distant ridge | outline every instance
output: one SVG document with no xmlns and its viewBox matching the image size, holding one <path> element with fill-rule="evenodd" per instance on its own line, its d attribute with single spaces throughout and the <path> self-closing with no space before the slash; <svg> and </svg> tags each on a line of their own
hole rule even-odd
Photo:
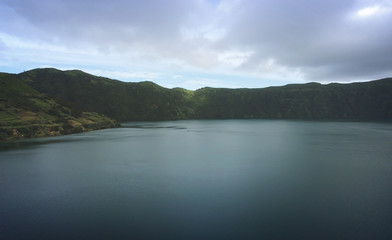
<svg viewBox="0 0 392 240">
<path fill-rule="evenodd" d="M 97 112 L 120 121 L 195 119 L 259 118 L 282 119 L 332 119 L 371 120 L 392 120 L 392 79 L 388 78 L 367 82 L 344 84 L 335 83 L 324 85 L 318 83 L 292 84 L 280 87 L 271 87 L 255 89 L 231 89 L 206 87 L 195 91 L 190 91 L 178 88 L 172 89 L 164 88 L 151 82 L 128 83 L 95 76 L 79 71 L 62 71 L 55 69 L 35 69 L 18 75 L 23 81 L 39 92 L 68 103 L 74 104 L 87 111 Z"/>
<path fill-rule="evenodd" d="M 151 82 L 128 83 L 107 78 L 95 76 L 78 70 L 63 71 L 52 68 L 35 69 L 18 74 L 10 74 L 2 73 L 0 79 L 1 89 L 0 94 L 0 107 L 2 111 L 0 115 L 0 130 L 4 132 L 6 128 L 16 124 L 17 118 L 11 118 L 12 111 L 20 109 L 39 115 L 46 121 L 70 122 L 64 119 L 81 117 L 81 114 L 95 114 L 101 120 L 105 118 L 109 126 L 114 126 L 116 121 L 146 121 L 192 119 L 288 119 L 386 121 L 392 121 L 392 79 L 388 78 L 366 82 L 343 84 L 334 83 L 323 85 L 318 83 L 292 84 L 280 87 L 272 87 L 253 89 L 243 88 L 237 89 L 215 88 L 206 87 L 195 91 L 191 91 L 180 88 L 168 89 Z M 59 110 L 56 121 L 54 112 L 47 108 L 48 104 Z"/>
</svg>

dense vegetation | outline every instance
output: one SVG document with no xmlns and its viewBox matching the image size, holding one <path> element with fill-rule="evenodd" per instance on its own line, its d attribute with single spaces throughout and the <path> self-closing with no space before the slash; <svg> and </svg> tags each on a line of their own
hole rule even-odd
<svg viewBox="0 0 392 240">
<path fill-rule="evenodd" d="M 95 127 L 104 127 L 116 125 L 110 118 L 120 121 L 195 119 L 261 118 L 278 119 L 301 119 L 350 120 L 374 120 L 388 121 L 392 120 L 392 79 L 385 79 L 361 83 L 321 85 L 317 83 L 299 84 L 293 84 L 280 87 L 273 87 L 258 89 L 240 89 L 204 88 L 194 91 L 189 91 L 181 88 L 167 89 L 150 82 L 128 83 L 95 76 L 77 70 L 69 71 L 62 71 L 55 69 L 37 69 L 18 74 L 0 74 L 0 88 L 0 133 L 2 137 L 12 135 L 16 131 L 24 135 L 34 132 L 33 137 L 40 131 L 55 134 L 59 134 L 86 129 L 90 129 L 96 123 Z"/>
<path fill-rule="evenodd" d="M 20 80 L 17 75 L 0 73 L 0 140 L 4 140 L 44 136 L 53 136 L 86 131 L 117 126 L 117 122 L 97 113 L 81 111 L 80 109 L 73 108 L 62 105 L 50 98 L 32 88 Z"/>
<path fill-rule="evenodd" d="M 341 120 L 345 119 L 356 120 L 392 120 L 392 79 L 384 79 L 376 81 L 364 83 L 340 84 L 333 84 L 323 85 L 316 83 L 312 83 L 299 85 L 295 84 L 281 87 L 273 87 L 261 89 L 218 89 L 206 88 L 199 90 L 195 93 L 197 105 L 196 111 L 199 118 L 260 118 L 283 119 L 330 119 Z"/>
<path fill-rule="evenodd" d="M 151 82 L 132 83 L 128 83 L 95 76 L 77 70 L 64 72 L 54 69 L 36 69 L 18 75 L 22 80 L 38 91 L 44 93 L 62 103 L 68 105 L 77 106 L 84 110 L 89 111 L 98 112 L 120 121 L 137 120 L 158 120 L 181 119 L 188 117 L 185 105 L 187 104 L 185 100 L 188 91 L 180 89 L 171 90 L 159 86 Z"/>
<path fill-rule="evenodd" d="M 25 82 L 38 91 L 66 104 L 79 106 L 82 110 L 97 112 L 120 121 L 145 120 L 201 119 L 253 118 L 292 119 L 341 119 L 364 120 L 392 120 L 392 78 L 369 82 L 346 84 L 333 84 L 323 85 L 316 83 L 286 85 L 282 87 L 273 87 L 258 89 L 227 89 L 205 88 L 194 91 L 190 91 L 178 88 L 172 89 L 163 88 L 151 82 L 127 83 L 91 75 L 78 71 L 61 71 L 54 69 L 37 69 L 17 75 Z"/>
</svg>

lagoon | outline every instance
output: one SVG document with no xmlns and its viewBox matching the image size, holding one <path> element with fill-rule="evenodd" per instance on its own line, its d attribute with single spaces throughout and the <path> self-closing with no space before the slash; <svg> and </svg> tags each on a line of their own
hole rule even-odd
<svg viewBox="0 0 392 240">
<path fill-rule="evenodd" d="M 187 121 L 146 122 L 123 123 L 121 128 L 104 130 L 58 137 L 32 139 L 0 144 L 0 235 L 8 239 L 263 239 L 392 239 L 392 123 L 253 120 L 191 120 Z"/>
</svg>

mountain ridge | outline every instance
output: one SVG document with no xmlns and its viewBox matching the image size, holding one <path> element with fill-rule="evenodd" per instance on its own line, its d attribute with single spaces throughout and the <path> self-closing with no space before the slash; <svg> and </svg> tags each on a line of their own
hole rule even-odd
<svg viewBox="0 0 392 240">
<path fill-rule="evenodd" d="M 84 109 L 89 111 L 98 112 L 120 121 L 171 120 L 182 119 L 243 118 L 332 119 L 344 119 L 373 120 L 391 119 L 390 108 L 391 82 L 389 78 L 373 81 L 344 84 L 334 83 L 324 85 L 319 83 L 291 84 L 278 87 L 256 88 L 240 88 L 236 89 L 204 87 L 195 91 L 165 88 L 151 82 L 128 83 L 95 76 L 85 73 L 78 76 L 70 76 L 68 72 L 57 70 L 58 75 L 54 76 L 45 69 L 35 69 L 31 72 L 41 72 L 41 77 L 33 79 L 31 86 L 35 89 L 57 98 L 76 103 Z M 378 108 L 382 106 L 379 114 L 372 111 Z M 63 87 L 52 88 L 55 83 Z M 79 89 L 87 90 L 89 97 L 86 96 L 86 92 Z M 372 107 L 365 106 L 372 102 Z M 388 116 L 382 116 L 383 112 Z"/>
<path fill-rule="evenodd" d="M 12 107 L 27 110 L 35 105 L 30 103 L 34 101 L 22 94 L 24 91 L 38 98 L 45 98 L 58 106 L 60 113 L 56 121 L 61 125 L 61 117 L 71 120 L 80 117 L 82 113 L 95 114 L 96 120 L 103 119 L 111 126 L 115 126 L 114 122 L 137 121 L 147 121 L 193 119 L 293 119 L 318 120 L 392 121 L 392 78 L 386 78 L 366 82 L 321 84 L 314 82 L 303 84 L 291 84 L 261 88 L 218 88 L 206 87 L 192 91 L 180 88 L 166 88 L 149 81 L 135 83 L 121 81 L 89 74 L 79 70 L 71 70 L 63 71 L 52 68 L 39 68 L 16 74 L 1 73 L 2 88 L 0 99 L 1 107 L 7 111 L 5 103 Z M 53 113 L 46 109 L 36 108 L 34 113 L 44 112 L 47 118 L 53 118 Z M 17 98 L 5 93 L 17 93 L 24 104 L 16 106 Z M 7 123 L 4 118 L 0 118 L 3 129 Z M 12 88 L 12 82 L 20 86 Z M 41 101 L 42 106 L 46 105 Z"/>
</svg>

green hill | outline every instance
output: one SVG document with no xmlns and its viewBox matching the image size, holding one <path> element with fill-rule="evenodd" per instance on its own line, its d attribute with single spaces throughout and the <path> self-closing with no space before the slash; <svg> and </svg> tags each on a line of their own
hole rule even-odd
<svg viewBox="0 0 392 240">
<path fill-rule="evenodd" d="M 282 87 L 272 87 L 260 89 L 220 89 L 206 88 L 196 91 L 194 100 L 198 118 L 259 118 L 282 119 L 306 119 L 315 120 L 319 119 L 330 120 L 355 120 L 388 121 L 392 120 L 392 79 L 385 79 L 369 82 L 345 84 L 333 84 L 323 85 L 315 83 L 286 85 Z"/>
<path fill-rule="evenodd" d="M 77 105 L 82 109 L 88 111 L 98 112 L 120 121 L 141 120 L 167 120 L 188 118 L 190 115 L 186 106 L 188 104 L 187 100 L 188 91 L 177 89 L 167 89 L 150 82 L 132 83 L 128 83 L 95 76 L 79 71 L 61 71 L 54 69 L 36 69 L 19 75 L 22 80 L 36 90 L 64 103 Z"/>
<path fill-rule="evenodd" d="M 360 83 L 323 85 L 318 83 L 294 84 L 284 86 L 255 89 L 243 89 L 203 88 L 195 91 L 191 91 L 179 88 L 169 89 L 162 87 L 151 82 L 128 83 L 92 75 L 77 70 L 67 71 L 62 71 L 55 69 L 36 69 L 18 74 L 0 74 L 0 138 L 6 138 L 44 136 L 62 134 L 115 126 L 117 121 L 142 121 L 192 119 L 226 119 L 233 118 L 240 119 L 247 118 L 333 120 L 392 121 L 392 78 Z"/>
<path fill-rule="evenodd" d="M 194 91 L 188 91 L 180 88 L 170 89 L 161 87 L 151 82 L 127 83 L 95 76 L 79 71 L 61 71 L 54 69 L 36 69 L 18 75 L 26 83 L 38 91 L 46 94 L 61 102 L 77 105 L 83 110 L 97 112 L 120 121 L 149 120 L 202 119 L 252 118 L 291 119 L 382 120 L 392 120 L 392 79 L 385 79 L 369 82 L 345 84 L 333 84 L 323 85 L 316 83 L 286 85 L 282 87 L 273 87 L 257 89 L 239 89 L 205 88 Z"/>
<path fill-rule="evenodd" d="M 0 140 L 5 140 L 23 138 L 60 135 L 117 126 L 116 122 L 100 114 L 91 112 L 86 112 L 76 108 L 72 108 L 68 106 L 62 105 L 52 99 L 32 88 L 21 80 L 18 75 L 10 74 L 0 73 Z"/>
</svg>

